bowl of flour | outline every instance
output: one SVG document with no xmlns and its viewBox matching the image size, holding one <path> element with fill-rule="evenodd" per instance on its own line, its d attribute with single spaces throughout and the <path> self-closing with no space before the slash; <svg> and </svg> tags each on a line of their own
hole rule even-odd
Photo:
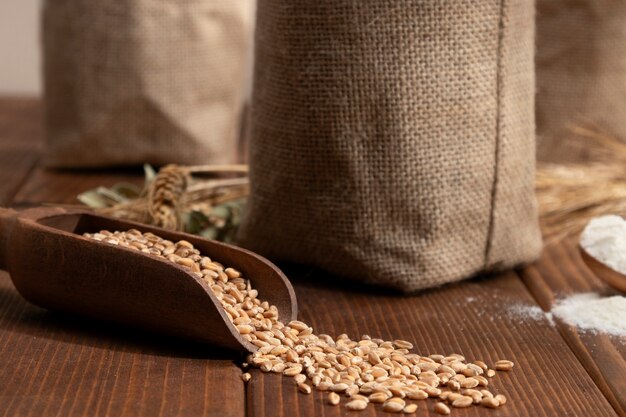
<svg viewBox="0 0 626 417">
<path fill-rule="evenodd" d="M 619 216 L 615 215 L 605 215 L 593 219 L 588 223 L 580 237 L 580 246 L 582 258 L 593 273 L 613 287 L 623 292 L 626 292 L 626 220 Z"/>
</svg>

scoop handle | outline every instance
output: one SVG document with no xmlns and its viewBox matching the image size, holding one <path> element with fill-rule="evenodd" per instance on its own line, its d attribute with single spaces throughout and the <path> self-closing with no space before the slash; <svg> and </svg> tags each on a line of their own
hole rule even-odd
<svg viewBox="0 0 626 417">
<path fill-rule="evenodd" d="M 0 269 L 5 269 L 6 271 L 7 266 L 9 243 L 10 239 L 10 235 L 14 225 L 17 218 L 17 211 L 10 209 L 0 207 Z"/>
</svg>

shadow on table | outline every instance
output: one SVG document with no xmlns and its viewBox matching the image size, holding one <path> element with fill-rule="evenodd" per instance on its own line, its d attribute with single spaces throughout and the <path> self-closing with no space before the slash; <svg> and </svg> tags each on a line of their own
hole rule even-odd
<svg viewBox="0 0 626 417">
<path fill-rule="evenodd" d="M 24 300 L 14 288 L 0 285 L 0 298 L 3 302 L 0 306 L 0 333 L 7 329 L 7 317 L 14 316 L 9 322 L 12 332 L 24 333 L 36 338 L 49 339 L 59 342 L 78 344 L 93 347 L 149 355 L 199 359 L 222 360 L 238 360 L 242 357 L 241 353 L 227 350 L 200 343 L 159 335 L 145 331 L 98 321 L 64 313 L 49 311 L 33 305 Z M 19 316 L 15 318 L 15 311 L 23 311 Z"/>
<path fill-rule="evenodd" d="M 315 288 L 347 293 L 376 296 L 379 297 L 396 297 L 400 298 L 425 296 L 443 289 L 448 289 L 456 286 L 468 284 L 479 284 L 488 283 L 489 281 L 502 275 L 502 273 L 486 274 L 479 275 L 466 279 L 408 293 L 404 293 L 398 290 L 391 289 L 360 282 L 335 275 L 320 269 L 314 267 L 295 264 L 291 263 L 282 262 L 277 264 L 297 290 L 300 288 Z"/>
<path fill-rule="evenodd" d="M 200 359 L 225 360 L 240 360 L 243 354 L 203 344 L 160 335 L 136 329 L 79 317 L 79 316 L 45 310 L 29 303 L 20 296 L 13 285 L 0 285 L 0 299 L 4 301 L 0 306 L 0 332 L 6 325 L 6 317 L 13 315 L 15 311 L 24 311 L 19 317 L 11 320 L 12 332 L 24 333 L 34 337 L 119 351 L 151 355 Z M 407 298 L 407 295 L 397 291 L 366 285 L 357 285 L 353 282 L 333 275 L 315 268 L 292 264 L 281 263 L 280 266 L 295 287 L 297 293 L 310 288 L 314 288 L 347 294 L 357 294 L 376 297 Z M 485 281 L 493 278 L 489 276 L 480 276 L 467 280 L 413 293 L 409 297 L 417 298 L 425 297 L 444 288 L 449 289 L 459 285 L 475 284 L 479 286 Z"/>
</svg>

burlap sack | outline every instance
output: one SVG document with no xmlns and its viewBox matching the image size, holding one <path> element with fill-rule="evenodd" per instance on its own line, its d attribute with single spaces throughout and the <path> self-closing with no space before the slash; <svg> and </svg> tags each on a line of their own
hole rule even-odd
<svg viewBox="0 0 626 417">
<path fill-rule="evenodd" d="M 551 161 L 584 160 L 592 150 L 589 146 L 588 135 L 602 134 L 626 140 L 626 2 L 622 0 L 538 0 L 537 24 L 537 97 L 538 153 L 541 160 Z"/>
<path fill-rule="evenodd" d="M 231 162 L 235 156 L 238 121 L 244 87 L 245 65 L 251 38 L 253 0 L 130 0 L 120 1 L 98 0 L 51 0 L 44 2 L 43 21 L 44 66 L 47 139 L 46 161 L 50 166 L 80 167 L 144 163 L 163 164 L 173 162 L 190 164 Z"/>
<path fill-rule="evenodd" d="M 533 103 L 534 89 L 533 61 L 534 7 L 530 0 L 483 1 L 397 0 L 390 2 L 375 0 L 261 0 L 258 6 L 255 73 L 252 116 L 251 169 L 252 193 L 246 218 L 240 232 L 241 243 L 272 258 L 311 264 L 351 279 L 410 291 L 454 281 L 483 271 L 508 267 L 536 259 L 541 247 L 533 189 L 535 148 Z"/>
</svg>

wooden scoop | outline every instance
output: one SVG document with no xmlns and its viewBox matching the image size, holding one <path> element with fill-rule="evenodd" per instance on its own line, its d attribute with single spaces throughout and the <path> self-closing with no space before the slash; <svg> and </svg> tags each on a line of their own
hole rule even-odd
<svg viewBox="0 0 626 417">
<path fill-rule="evenodd" d="M 59 208 L 37 208 L 21 212 L 0 208 L 0 269 L 8 270 L 19 293 L 31 302 L 45 308 L 79 314 L 101 320 L 110 321 L 236 350 L 252 352 L 258 348 L 242 338 L 209 288 L 184 268 L 164 259 L 134 250 L 93 240 L 82 236 L 84 232 L 94 233 L 102 230 L 121 231 L 133 228 L 174 241 L 183 239 L 192 243 L 202 254 L 242 272 L 262 298 L 278 308 L 279 316 L 285 323 L 297 318 L 297 302 L 292 286 L 279 269 L 262 257 L 246 250 L 195 236 L 79 211 L 72 211 Z"/>
<path fill-rule="evenodd" d="M 606 265 L 587 253 L 585 249 L 579 246 L 580 253 L 583 260 L 589 269 L 599 278 L 607 283 L 607 284 L 620 291 L 626 293 L 626 275 L 619 272 Z"/>
</svg>

